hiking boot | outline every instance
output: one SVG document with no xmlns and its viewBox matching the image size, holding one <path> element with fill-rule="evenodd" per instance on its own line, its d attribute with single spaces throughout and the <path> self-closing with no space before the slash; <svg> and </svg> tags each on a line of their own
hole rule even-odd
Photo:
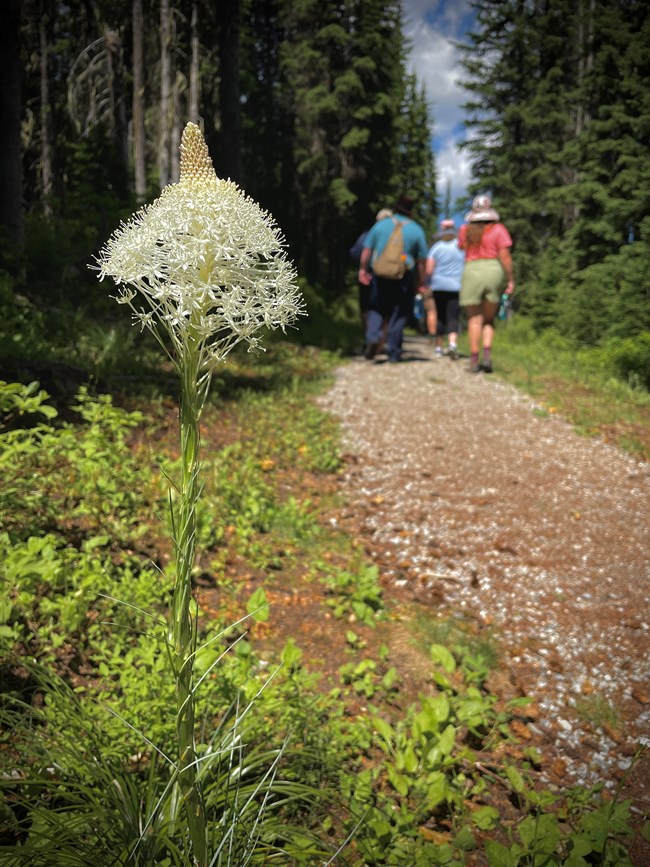
<svg viewBox="0 0 650 867">
<path fill-rule="evenodd" d="M 492 373 L 493 369 L 491 361 L 483 361 L 480 365 L 480 369 L 486 373 Z"/>
<path fill-rule="evenodd" d="M 483 370 L 482 369 L 481 365 L 477 362 L 470 362 L 468 369 L 469 372 L 475 374 L 479 373 Z"/>
<path fill-rule="evenodd" d="M 376 341 L 375 343 L 371 343 L 367 344 L 364 350 L 364 357 L 368 360 L 374 359 L 377 353 L 379 345 Z"/>
<path fill-rule="evenodd" d="M 450 346 L 448 349 L 447 353 L 448 357 L 452 360 L 458 360 L 459 356 L 458 350 L 456 346 Z"/>
</svg>

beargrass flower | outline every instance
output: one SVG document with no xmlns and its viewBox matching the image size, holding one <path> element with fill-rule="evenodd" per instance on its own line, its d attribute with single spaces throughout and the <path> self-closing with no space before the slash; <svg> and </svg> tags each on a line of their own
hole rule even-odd
<svg viewBox="0 0 650 867">
<path fill-rule="evenodd" d="M 199 354 L 199 372 L 209 374 L 237 343 L 246 342 L 250 350 L 259 347 L 261 327 L 286 329 L 305 310 L 297 287 L 295 269 L 286 257 L 284 240 L 272 217 L 232 182 L 217 177 L 200 127 L 188 122 L 181 139 L 180 183 L 168 185 L 154 203 L 141 209 L 115 231 L 97 257 L 100 279 L 111 277 L 118 286 L 117 302 L 130 306 L 136 323 L 152 331 L 175 362 L 190 348 Z M 162 339 L 165 332 L 172 344 Z"/>
<path fill-rule="evenodd" d="M 202 787 L 203 769 L 195 741 L 195 659 L 197 644 L 197 608 L 192 585 L 196 545 L 196 512 L 201 488 L 200 433 L 199 420 L 215 366 L 241 341 L 253 350 L 258 346 L 261 327 L 286 329 L 304 310 L 293 267 L 286 257 L 282 235 L 270 216 L 230 181 L 217 179 L 200 127 L 189 122 L 182 135 L 180 183 L 166 187 L 155 202 L 139 211 L 113 234 L 97 258 L 100 279 L 111 277 L 117 286 L 117 301 L 130 307 L 136 322 L 152 331 L 173 362 L 180 378 L 180 468 L 174 496 L 170 498 L 175 577 L 166 634 L 166 652 L 175 685 L 177 754 L 173 769 L 172 825 L 178 821 L 178 810 L 184 811 L 191 845 L 193 866 L 208 867 L 208 824 Z"/>
</svg>

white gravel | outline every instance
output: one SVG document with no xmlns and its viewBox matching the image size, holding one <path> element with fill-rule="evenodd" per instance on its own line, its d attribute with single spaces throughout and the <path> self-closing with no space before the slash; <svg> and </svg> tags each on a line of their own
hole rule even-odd
<svg viewBox="0 0 650 867">
<path fill-rule="evenodd" d="M 349 456 L 343 487 L 386 580 L 416 586 L 444 599 L 442 607 L 497 627 L 504 644 L 504 658 L 543 711 L 539 723 L 569 758 L 568 772 L 578 783 L 610 778 L 610 770 L 621 762 L 620 747 L 650 742 L 650 466 L 601 441 L 580 436 L 558 415 L 542 416 L 533 401 L 494 376 L 469 374 L 466 360 L 435 359 L 426 338 L 407 337 L 404 361 L 398 365 L 356 358 L 338 369 L 335 384 L 320 403 L 340 419 Z M 621 722 L 616 731 L 589 728 L 575 711 L 576 701 L 600 698 L 619 712 Z M 584 736 L 591 737 L 591 752 L 584 750 Z M 498 368 L 498 342 L 493 359 Z"/>
</svg>

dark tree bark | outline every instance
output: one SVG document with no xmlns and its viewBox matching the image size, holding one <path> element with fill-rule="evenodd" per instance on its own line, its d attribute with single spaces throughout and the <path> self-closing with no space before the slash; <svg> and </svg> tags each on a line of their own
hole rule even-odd
<svg viewBox="0 0 650 867">
<path fill-rule="evenodd" d="M 219 139 L 219 151 L 215 161 L 218 167 L 218 174 L 234 181 L 241 181 L 241 135 L 240 90 L 239 82 L 240 66 L 241 5 L 239 0 L 222 0 L 218 5 L 220 77 L 219 98 L 221 113 L 221 127 Z"/>
<path fill-rule="evenodd" d="M 180 173 L 180 144 L 182 132 L 181 115 L 181 97 L 179 76 L 176 74 L 171 92 L 171 113 L 172 121 L 170 131 L 170 183 L 176 183 L 179 181 Z"/>
<path fill-rule="evenodd" d="M 21 139 L 21 72 L 20 49 L 20 0 L 5 0 L 0 5 L 0 56 L 2 60 L 0 67 L 0 117 L 3 121 L 0 125 L 0 230 L 4 230 L 12 243 L 18 247 L 22 244 L 23 234 Z"/>
<path fill-rule="evenodd" d="M 188 120 L 198 125 L 199 117 L 200 81 L 199 72 L 199 47 L 198 24 L 198 7 L 197 0 L 193 0 L 191 16 L 191 34 L 190 38 L 191 48 L 189 82 L 188 115 Z"/>
<path fill-rule="evenodd" d="M 50 102 L 50 94 L 48 68 L 49 37 L 48 32 L 49 16 L 42 6 L 39 27 L 40 59 L 40 166 L 43 213 L 47 216 L 51 215 L 51 202 L 53 173 L 52 158 L 52 108 Z"/>
<path fill-rule="evenodd" d="M 121 32 L 110 28 L 104 27 L 104 36 L 108 51 L 110 86 L 111 116 L 111 131 L 122 163 L 127 171 L 129 160 L 128 133 L 127 105 L 125 95 L 123 45 Z"/>
<path fill-rule="evenodd" d="M 171 57 L 171 13 L 169 0 L 160 0 L 160 27 L 159 31 L 160 43 L 160 90 L 159 123 L 158 156 L 159 184 L 161 189 L 170 183 L 170 151 L 171 129 L 172 93 L 171 78 L 172 74 Z"/>
<path fill-rule="evenodd" d="M 144 67 L 143 44 L 144 19 L 143 12 L 143 0 L 133 0 L 132 10 L 133 24 L 133 85 L 132 128 L 135 186 L 135 190 L 137 201 L 143 201 L 146 196 L 145 130 L 144 115 Z"/>
</svg>

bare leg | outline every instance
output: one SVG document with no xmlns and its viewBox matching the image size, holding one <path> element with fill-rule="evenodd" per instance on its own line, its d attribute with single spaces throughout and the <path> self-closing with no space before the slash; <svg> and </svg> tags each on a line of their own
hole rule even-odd
<svg viewBox="0 0 650 867">
<path fill-rule="evenodd" d="M 426 313 L 427 331 L 429 336 L 433 338 L 436 334 L 437 326 L 437 313 L 435 304 L 433 298 L 429 296 L 424 299 L 424 305 Z"/>
<path fill-rule="evenodd" d="M 478 355 L 483 327 L 483 317 L 481 305 L 470 305 L 465 308 L 467 317 L 467 325 L 470 353 L 473 355 Z"/>
<path fill-rule="evenodd" d="M 482 339 L 483 348 L 490 350 L 492 346 L 494 334 L 494 318 L 498 309 L 498 305 L 488 301 L 484 301 L 482 307 L 483 314 Z"/>
<path fill-rule="evenodd" d="M 483 357 L 481 368 L 488 373 L 492 372 L 491 350 L 494 333 L 494 317 L 499 306 L 493 302 L 483 301 L 483 326 L 482 331 Z"/>
</svg>

